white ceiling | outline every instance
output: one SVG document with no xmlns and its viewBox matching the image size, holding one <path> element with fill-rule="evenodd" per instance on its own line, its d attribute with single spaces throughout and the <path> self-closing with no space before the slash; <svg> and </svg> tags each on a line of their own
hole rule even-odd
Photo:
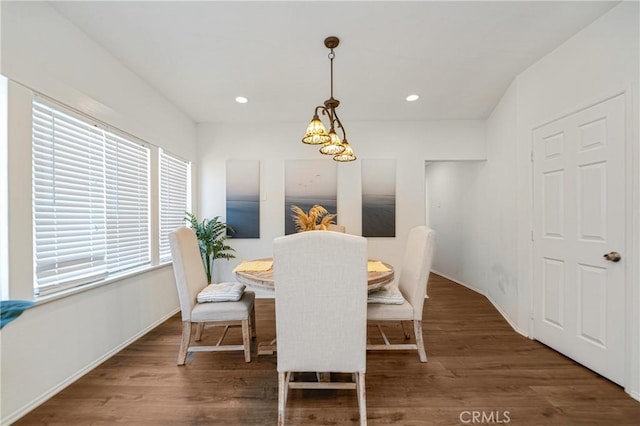
<svg viewBox="0 0 640 426">
<path fill-rule="evenodd" d="M 329 61 L 323 39 L 334 34 L 341 39 L 334 62 L 334 96 L 342 102 L 339 110 L 342 121 L 379 120 L 482 119 L 488 116 L 514 77 L 615 5 L 612 1 L 522 2 L 362 2 L 327 2 L 323 1 L 273 2 L 269 1 L 247 2 L 53 2 L 54 7 L 196 122 L 264 123 L 270 121 L 290 122 L 309 121 L 315 107 L 329 97 Z M 417 102 L 409 103 L 403 99 L 413 92 L 422 96 Z M 239 105 L 233 100 L 240 95 L 249 97 L 249 104 Z"/>
</svg>

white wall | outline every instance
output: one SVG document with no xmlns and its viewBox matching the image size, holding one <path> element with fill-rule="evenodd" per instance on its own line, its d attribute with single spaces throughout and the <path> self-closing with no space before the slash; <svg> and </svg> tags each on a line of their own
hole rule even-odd
<svg viewBox="0 0 640 426">
<path fill-rule="evenodd" d="M 200 213 L 202 217 L 225 216 L 225 163 L 227 159 L 258 159 L 261 163 L 261 238 L 257 240 L 230 240 L 230 244 L 237 250 L 237 258 L 229 262 L 222 260 L 217 261 L 214 280 L 233 280 L 232 269 L 240 260 L 271 256 L 273 239 L 284 234 L 284 160 L 289 159 L 331 159 L 318 153 L 317 147 L 305 145 L 300 142 L 307 123 L 284 124 L 251 125 L 198 124 L 198 149 L 200 160 Z M 484 121 L 401 122 L 379 122 L 375 123 L 351 122 L 344 122 L 349 132 L 349 140 L 360 159 L 373 158 L 388 158 L 397 160 L 396 189 L 396 238 L 369 238 L 369 256 L 381 259 L 399 267 L 407 233 L 411 227 L 425 223 L 425 160 L 476 160 L 485 158 Z M 347 232 L 359 235 L 361 231 L 361 187 L 360 160 L 350 163 L 338 164 L 338 215 L 340 224 L 346 225 Z"/>
<path fill-rule="evenodd" d="M 628 295 L 628 320 L 629 352 L 626 385 L 626 391 L 640 400 L 640 292 L 638 274 L 640 233 L 638 229 L 638 192 L 639 184 L 638 163 L 638 90 L 640 41 L 638 2 L 624 2 L 617 6 L 519 75 L 487 122 L 488 171 L 495 177 L 486 183 L 495 183 L 495 178 L 503 175 L 507 179 L 517 178 L 516 182 L 505 184 L 499 189 L 500 199 L 490 203 L 490 216 L 504 215 L 490 226 L 491 245 L 513 249 L 517 247 L 517 258 L 508 253 L 509 276 L 516 271 L 518 288 L 502 292 L 496 277 L 492 278 L 488 288 L 490 297 L 518 328 L 530 335 L 531 297 L 532 282 L 531 275 L 532 244 L 529 236 L 532 226 L 531 133 L 533 128 L 627 89 L 629 133 L 634 149 L 629 153 L 630 185 L 629 192 L 633 198 L 633 213 L 628 221 L 632 231 L 627 251 L 636 253 L 631 262 L 630 275 L 631 290 Z M 513 234 L 514 230 L 518 238 L 514 247 Z M 517 270 L 512 269 L 516 260 Z M 513 200 L 517 203 L 514 211 Z"/>
<path fill-rule="evenodd" d="M 525 330 L 516 324 L 519 310 L 518 301 L 518 253 L 517 226 L 518 222 L 517 203 L 517 179 L 518 168 L 515 160 L 517 153 L 517 117 L 516 112 L 517 86 L 512 84 L 507 91 L 487 121 L 487 166 L 484 171 L 482 203 L 478 207 L 484 214 L 486 221 L 483 227 L 484 255 L 486 259 L 485 283 L 484 287 L 487 296 L 513 326 L 519 331 L 526 334 Z"/>
<path fill-rule="evenodd" d="M 487 160 L 482 162 L 432 162 L 426 166 L 427 204 L 430 224 L 438 233 L 439 239 L 432 270 L 488 297 L 515 329 L 521 332 L 515 321 L 518 317 L 517 252 L 517 214 L 516 179 L 517 169 L 515 160 L 516 154 L 517 117 L 516 112 L 517 91 L 515 85 L 511 85 L 486 123 L 487 151 Z"/>
<path fill-rule="evenodd" d="M 41 93 L 189 160 L 196 161 L 195 125 L 183 114 L 48 5 L 28 2 L 1 2 L 2 73 L 9 78 L 8 165 L 1 179 L 8 179 L 9 279 L 10 298 L 32 298 L 33 288 L 31 201 L 31 110 L 32 90 Z M 171 266 L 164 266 L 111 284 L 33 307 L 1 330 L 1 424 L 9 424 L 91 369 L 109 356 L 177 311 L 179 307 Z"/>
<path fill-rule="evenodd" d="M 434 257 L 432 268 L 434 272 L 471 288 L 481 293 L 485 294 L 483 274 L 485 274 L 483 250 L 475 245 L 483 240 L 477 236 L 476 228 L 485 221 L 480 215 L 484 213 L 478 209 L 479 184 L 486 162 L 471 161 L 459 161 L 457 162 L 431 162 L 426 165 L 427 206 L 429 222 L 429 226 L 437 232 L 438 242 Z M 476 270 L 471 266 L 480 262 L 481 270 Z"/>
</svg>

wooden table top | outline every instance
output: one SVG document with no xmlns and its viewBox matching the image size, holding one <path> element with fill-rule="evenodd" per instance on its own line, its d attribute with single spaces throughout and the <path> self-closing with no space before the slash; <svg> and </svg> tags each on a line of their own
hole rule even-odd
<svg viewBox="0 0 640 426">
<path fill-rule="evenodd" d="M 236 271 L 235 274 L 238 282 L 248 285 L 274 290 L 275 287 L 273 275 L 273 268 L 266 271 Z M 378 272 L 368 272 L 368 291 L 372 291 L 380 289 L 385 285 L 393 281 L 394 277 L 394 270 L 392 266 L 386 263 L 382 262 L 390 271 Z M 271 261 L 270 257 L 263 259 L 256 259 L 260 261 Z"/>
</svg>

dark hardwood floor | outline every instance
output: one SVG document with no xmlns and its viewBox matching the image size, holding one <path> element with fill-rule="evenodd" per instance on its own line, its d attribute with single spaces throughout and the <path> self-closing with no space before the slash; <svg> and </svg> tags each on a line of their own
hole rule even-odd
<svg viewBox="0 0 640 426">
<path fill-rule="evenodd" d="M 436 275 L 431 275 L 424 317 L 424 333 L 429 363 L 419 363 L 416 351 L 368 352 L 366 382 L 369 425 L 450 425 L 463 424 L 567 425 L 584 424 L 613 425 L 640 425 L 640 404 L 624 393 L 623 389 L 543 345 L 516 334 L 484 297 Z M 274 425 L 277 417 L 277 387 L 276 356 L 262 356 L 245 363 L 241 352 L 194 354 L 183 368 L 175 365 L 180 337 L 180 317 L 176 315 L 15 423 L 22 425 Z M 331 425 L 358 424 L 357 400 L 354 390 L 291 390 L 287 407 L 287 425 Z M 258 300 L 257 305 L 258 342 L 274 337 L 274 308 L 272 300 Z M 400 326 L 386 328 L 389 335 L 402 340 Z M 234 330 L 228 337 L 241 343 L 240 330 Z M 206 331 L 206 339 L 215 341 L 216 330 Z M 377 330 L 370 328 L 372 339 Z"/>
</svg>

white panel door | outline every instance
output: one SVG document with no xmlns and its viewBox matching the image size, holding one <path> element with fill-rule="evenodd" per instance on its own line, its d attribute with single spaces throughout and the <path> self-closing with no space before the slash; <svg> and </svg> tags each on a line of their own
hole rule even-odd
<svg viewBox="0 0 640 426">
<path fill-rule="evenodd" d="M 624 298 L 625 272 L 625 172 L 624 95 L 620 95 L 534 130 L 533 135 L 534 227 L 534 337 L 540 341 L 615 382 L 623 386 L 624 370 L 625 302 Z M 604 255 L 614 251 L 620 253 L 621 259 L 618 263 L 607 260 Z"/>
</svg>

